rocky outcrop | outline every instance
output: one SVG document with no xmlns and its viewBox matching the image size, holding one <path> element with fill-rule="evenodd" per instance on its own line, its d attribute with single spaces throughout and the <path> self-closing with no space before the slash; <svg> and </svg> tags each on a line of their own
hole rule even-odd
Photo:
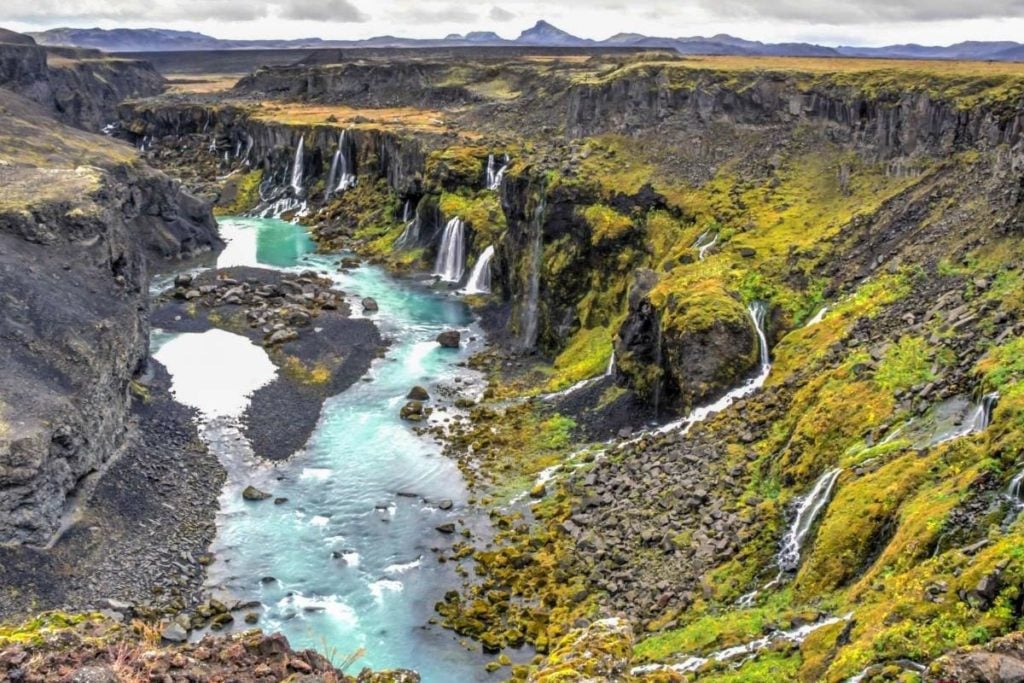
<svg viewBox="0 0 1024 683">
<path fill-rule="evenodd" d="M 0 314 L 0 362 L 4 390 L 0 410 L 0 542 L 43 544 L 58 527 L 65 504 L 87 477 L 100 472 L 124 444 L 133 378 L 145 369 L 148 347 L 147 298 L 149 258 L 192 255 L 220 244 L 209 209 L 191 199 L 162 174 L 116 161 L 123 152 L 114 146 L 109 156 L 109 171 L 95 166 L 40 168 L 5 165 L 0 170 L 0 287 L 4 293 Z M 76 142 L 103 151 L 113 144 L 104 138 L 69 131 L 51 120 L 50 134 L 56 139 L 76 135 Z"/>
<path fill-rule="evenodd" d="M 933 683 L 944 681 L 956 681 L 960 683 L 1008 683 L 1024 680 L 1024 634 L 1018 632 L 995 640 L 982 647 L 965 648 L 942 657 L 931 664 L 924 676 L 924 680 Z"/>
<path fill-rule="evenodd" d="M 774 124 L 794 125 L 810 120 L 834 125 L 842 137 L 884 159 L 922 152 L 933 153 L 979 145 L 990 147 L 1000 144 L 1016 145 L 1024 132 L 1024 116 L 1019 99 L 1009 95 L 1005 108 L 973 107 L 919 90 L 898 90 L 869 94 L 854 88 L 824 81 L 807 86 L 798 82 L 798 77 L 778 73 L 749 73 L 736 76 L 743 82 L 728 81 L 726 72 L 694 70 L 682 76 L 686 82 L 679 83 L 679 68 L 647 66 L 597 84 L 575 84 L 566 93 L 566 131 L 576 137 L 612 131 L 626 132 L 654 128 L 670 117 L 687 119 L 692 125 L 706 126 L 716 122 L 763 125 Z"/>
<path fill-rule="evenodd" d="M 50 50 L 37 45 L 31 37 L 5 31 L 0 36 L 0 86 L 42 105 L 63 122 L 92 131 L 98 131 L 116 120 L 117 104 L 130 97 L 152 96 L 163 91 L 165 82 L 152 66 L 144 61 L 124 59 L 110 59 L 97 51 L 54 48 Z"/>
</svg>

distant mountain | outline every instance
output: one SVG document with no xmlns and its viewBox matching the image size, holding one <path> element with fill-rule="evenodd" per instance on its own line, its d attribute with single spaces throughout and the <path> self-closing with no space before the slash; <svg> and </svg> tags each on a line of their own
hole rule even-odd
<svg viewBox="0 0 1024 683">
<path fill-rule="evenodd" d="M 843 46 L 836 48 L 806 43 L 766 43 L 720 34 L 709 37 L 659 37 L 633 33 L 620 33 L 600 41 L 581 38 L 542 20 L 510 41 L 491 31 L 476 31 L 463 34 L 453 33 L 441 39 L 418 39 L 393 36 L 380 36 L 364 40 L 324 40 L 317 38 L 290 40 L 225 40 L 194 32 L 159 29 L 97 29 L 60 28 L 31 34 L 41 45 L 97 48 L 109 52 L 145 52 L 247 49 L 346 48 L 412 48 L 478 46 L 596 47 L 630 47 L 650 49 L 670 49 L 686 55 L 731 55 L 831 57 L 841 56 L 916 59 L 1024 61 L 1024 44 L 1008 41 L 970 41 L 948 46 L 926 46 L 911 44 L 876 47 Z"/>
<path fill-rule="evenodd" d="M 533 27 L 522 32 L 515 42 L 522 45 L 533 45 L 553 47 L 571 47 L 590 46 L 595 45 L 594 41 L 577 37 L 552 25 L 546 21 L 540 20 Z"/>
</svg>

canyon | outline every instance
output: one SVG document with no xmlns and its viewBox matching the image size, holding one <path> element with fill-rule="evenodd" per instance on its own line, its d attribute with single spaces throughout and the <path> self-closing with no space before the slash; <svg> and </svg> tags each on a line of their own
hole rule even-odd
<svg viewBox="0 0 1024 683">
<path fill-rule="evenodd" d="M 1024 223 L 1024 72 L 1018 64 L 680 55 L 663 50 L 508 50 L 324 51 L 226 78 L 239 56 L 210 52 L 208 76 L 162 61 L 108 66 L 101 55 L 46 48 L 3 34 L 0 139 L 5 372 L 0 444 L 0 618 L 28 617 L 42 609 L 132 614 L 159 625 L 166 641 L 259 625 L 326 654 L 366 648 L 363 680 L 445 680 L 779 681 L 1007 680 L 1024 668 L 1020 500 L 1023 392 L 1020 248 Z M 195 398 L 239 357 L 268 374 L 226 408 Z M 140 551 L 140 533 L 110 521 L 162 500 L 173 515 L 151 513 L 174 539 Z M 0 648 L 45 653 L 54 612 L 35 628 L 0 629 Z M 102 545 L 148 558 L 159 574 L 130 579 L 102 565 Z M 84 85 L 103 72 L 108 89 L 83 85 L 77 106 L 60 95 L 70 72 Z M 61 617 L 56 630 L 105 629 L 100 617 Z M 193 482 L 162 469 L 180 451 Z M 246 652 L 276 658 L 282 650 L 253 641 Z M 141 472 L 169 489 L 144 494 Z M 328 666 L 309 653 L 292 671 Z"/>
</svg>

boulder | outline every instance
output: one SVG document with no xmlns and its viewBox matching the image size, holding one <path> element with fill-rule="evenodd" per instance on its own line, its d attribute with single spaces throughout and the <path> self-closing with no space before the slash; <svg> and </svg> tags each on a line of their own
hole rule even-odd
<svg viewBox="0 0 1024 683">
<path fill-rule="evenodd" d="M 364 312 L 376 312 L 380 309 L 376 300 L 370 297 L 367 297 L 362 300 L 362 307 Z"/>
<path fill-rule="evenodd" d="M 451 330 L 440 333 L 435 340 L 444 348 L 452 348 L 456 349 L 459 348 L 461 335 L 459 331 L 455 330 Z"/>
<path fill-rule="evenodd" d="M 162 639 L 174 643 L 182 643 L 187 641 L 188 634 L 185 628 L 176 622 L 171 622 L 164 627 L 160 634 Z"/>
<path fill-rule="evenodd" d="M 415 421 L 422 421 L 425 417 L 423 405 L 422 401 L 410 400 L 401 409 L 400 414 L 400 418 L 404 420 Z"/>
<path fill-rule="evenodd" d="M 248 501 L 261 501 L 270 498 L 271 494 L 262 491 L 250 485 L 245 488 L 242 493 L 243 498 Z"/>
<path fill-rule="evenodd" d="M 430 399 L 429 394 L 424 387 L 417 385 L 410 389 L 406 397 L 408 399 L 418 401 L 425 401 Z"/>
</svg>

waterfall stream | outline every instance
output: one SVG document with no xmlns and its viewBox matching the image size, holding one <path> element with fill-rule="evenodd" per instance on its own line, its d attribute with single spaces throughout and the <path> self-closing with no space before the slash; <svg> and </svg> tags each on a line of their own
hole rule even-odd
<svg viewBox="0 0 1024 683">
<path fill-rule="evenodd" d="M 830 499 L 841 470 L 836 468 L 824 473 L 816 482 L 812 489 L 800 502 L 795 519 L 788 530 L 784 538 L 778 560 L 780 568 L 785 571 L 795 571 L 799 567 L 803 545 L 817 518 L 824 510 Z"/>
<path fill-rule="evenodd" d="M 727 408 L 737 401 L 750 395 L 763 386 L 771 371 L 770 353 L 764 329 L 765 318 L 767 310 L 763 302 L 753 302 L 748 308 L 748 313 L 755 328 L 758 340 L 759 356 L 759 369 L 756 375 L 748 379 L 741 385 L 731 390 L 714 402 L 694 409 L 687 416 L 662 426 L 655 431 L 658 433 L 668 433 L 683 427 L 683 434 L 688 433 L 692 426 Z"/>
<path fill-rule="evenodd" d="M 452 283 L 458 283 L 463 277 L 465 265 L 465 225 L 461 218 L 455 216 L 447 224 L 443 232 L 435 264 L 434 273 L 441 281 Z"/>
<path fill-rule="evenodd" d="M 343 192 L 357 185 L 357 179 L 353 171 L 353 165 L 349 151 L 346 146 L 346 138 L 348 131 L 344 130 L 339 138 L 337 148 L 330 169 L 326 185 L 328 195 L 339 192 Z"/>
<path fill-rule="evenodd" d="M 490 267 L 495 251 L 493 246 L 488 246 L 483 251 L 478 258 L 471 272 L 464 290 L 464 294 L 473 294 L 490 293 L 491 278 Z"/>
<path fill-rule="evenodd" d="M 291 186 L 296 194 L 301 194 L 303 190 L 304 150 L 304 136 L 300 136 L 300 140 L 297 146 L 295 153 L 291 178 Z"/>
<path fill-rule="evenodd" d="M 522 303 L 520 311 L 521 348 L 525 350 L 532 350 L 537 344 L 538 328 L 540 281 L 540 274 L 543 252 L 543 232 L 546 209 L 546 191 L 542 191 L 540 200 L 535 208 L 530 225 L 531 232 L 530 259 L 529 263 L 530 267 L 527 285 L 526 299 Z"/>
<path fill-rule="evenodd" d="M 508 168 L 509 158 L 507 153 L 504 158 L 504 164 L 498 169 L 494 155 L 490 154 L 488 157 L 486 176 L 487 189 L 494 191 L 499 189 L 503 178 Z"/>
</svg>

